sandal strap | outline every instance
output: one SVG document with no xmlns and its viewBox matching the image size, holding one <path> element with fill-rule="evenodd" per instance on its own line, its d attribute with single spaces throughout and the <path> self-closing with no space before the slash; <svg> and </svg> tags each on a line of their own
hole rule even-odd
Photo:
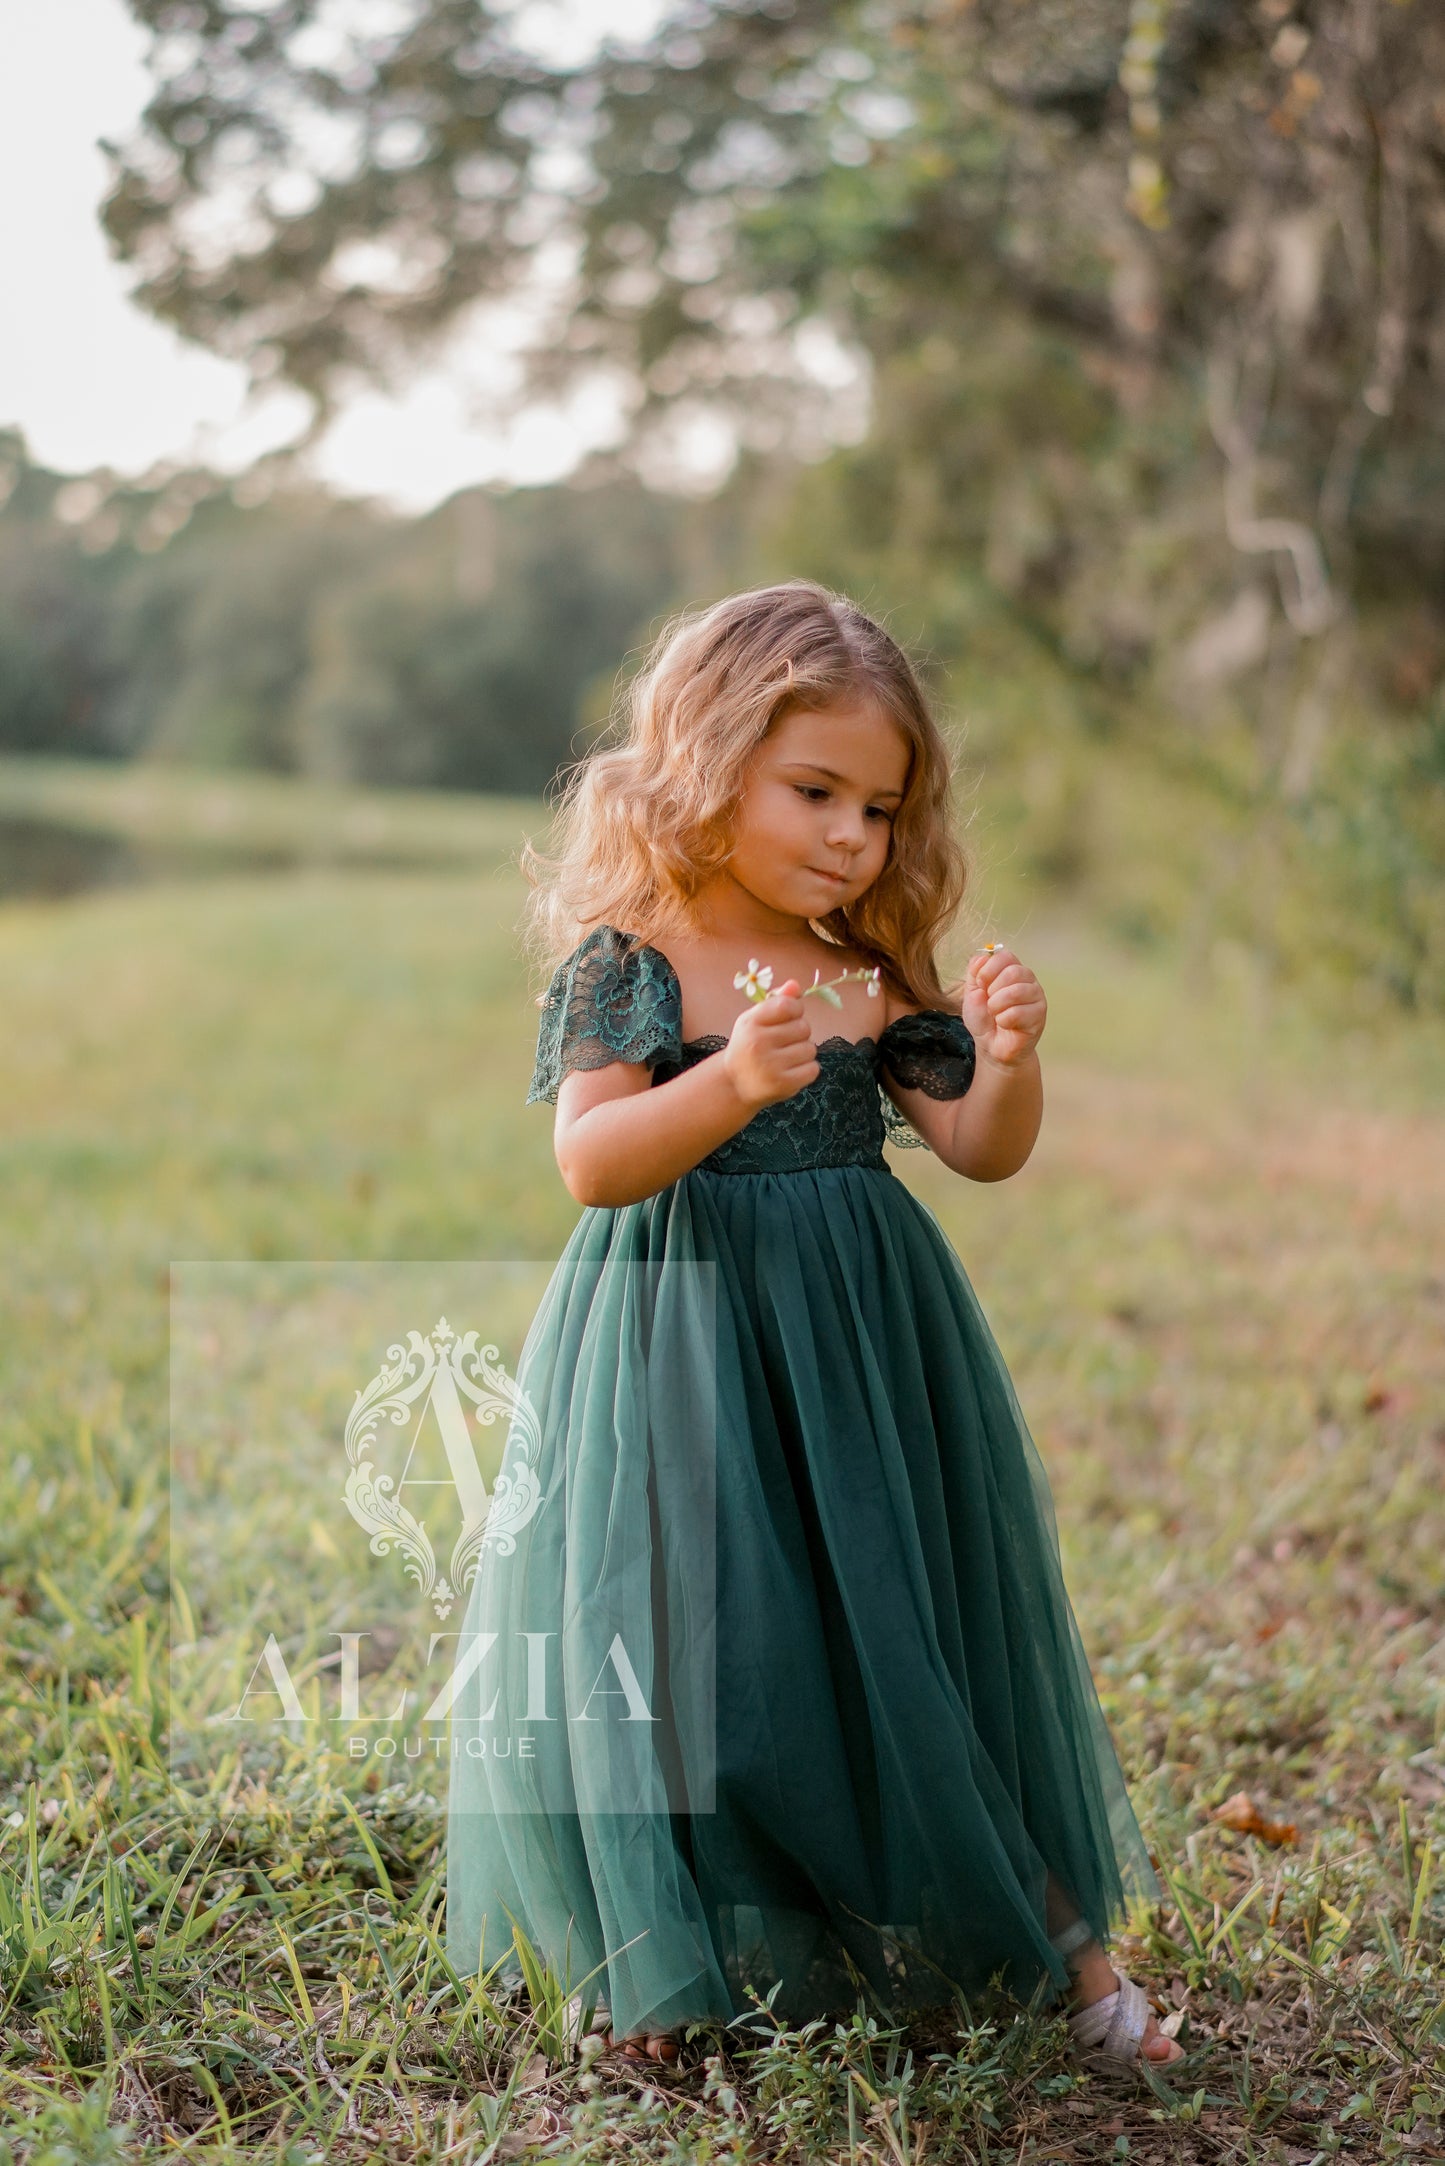
<svg viewBox="0 0 1445 2166">
<path fill-rule="evenodd" d="M 1106 2057 L 1126 2065 L 1137 2063 L 1150 2016 L 1148 1997 L 1141 1987 L 1121 1973 L 1117 1973 L 1120 1985 L 1114 2012 L 1101 2050 Z"/>
<path fill-rule="evenodd" d="M 1080 2050 L 1087 2053 L 1097 2050 L 1105 2038 L 1117 2004 L 1118 1996 L 1117 1988 L 1115 1993 L 1094 2002 L 1068 2016 L 1067 2025 L 1071 2037 Z"/>
<path fill-rule="evenodd" d="M 1118 1982 L 1116 1992 L 1093 2003 L 1067 2019 L 1071 2035 L 1081 2050 L 1122 2067 L 1133 2067 L 1140 2061 L 1142 2044 L 1150 2016 L 1149 2001 L 1143 1989 L 1117 1969 L 1114 1974 Z"/>
</svg>

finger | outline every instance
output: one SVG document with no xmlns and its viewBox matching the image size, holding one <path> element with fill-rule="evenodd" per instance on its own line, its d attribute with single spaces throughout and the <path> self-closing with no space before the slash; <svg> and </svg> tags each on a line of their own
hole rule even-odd
<svg viewBox="0 0 1445 2166">
<path fill-rule="evenodd" d="M 785 1037 L 773 1032 L 757 1040 L 757 1050 L 766 1065 L 775 1066 L 780 1062 L 785 1064 L 807 1058 L 812 1053 L 812 1041 L 804 1026 L 795 1033 L 790 1031 Z"/>
</svg>

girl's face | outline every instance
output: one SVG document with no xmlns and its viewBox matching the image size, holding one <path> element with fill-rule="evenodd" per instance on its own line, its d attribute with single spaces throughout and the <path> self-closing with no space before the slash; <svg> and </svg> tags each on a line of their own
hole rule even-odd
<svg viewBox="0 0 1445 2166">
<path fill-rule="evenodd" d="M 800 919 L 817 919 L 863 894 L 882 872 L 889 850 L 893 819 L 905 791 L 912 746 L 896 722 L 874 706 L 852 706 L 821 711 L 793 710 L 778 721 L 757 749 L 741 803 L 728 875 L 766 907 Z"/>
</svg>

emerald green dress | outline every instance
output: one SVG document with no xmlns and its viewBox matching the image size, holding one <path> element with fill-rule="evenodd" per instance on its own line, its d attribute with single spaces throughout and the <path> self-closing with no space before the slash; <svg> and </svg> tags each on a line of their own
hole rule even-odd
<svg viewBox="0 0 1445 2166">
<path fill-rule="evenodd" d="M 947 1235 L 885 1162 L 883 1143 L 922 1146 L 881 1081 L 955 1100 L 970 1087 L 975 1045 L 959 1015 L 931 1010 L 895 1019 L 877 1038 L 824 1038 L 814 1082 L 756 1115 L 680 1180 L 626 1207 L 586 1207 L 549 1282 L 518 1362 L 519 1411 L 509 1436 L 461 1632 L 477 1657 L 453 1704 L 448 1821 L 447 1951 L 458 1972 L 517 1976 L 513 1921 L 572 1988 L 606 2005 L 623 2036 L 742 2016 L 763 1999 L 789 2024 L 852 2008 L 865 1985 L 889 2011 L 935 2004 L 999 1981 L 1023 1997 L 1067 1984 L 1064 1956 L 1092 1934 L 1106 1941 L 1129 1888 L 1158 1894 L 1063 1585 L 1048 1484 L 989 1324 Z M 624 1061 L 649 1065 L 655 1087 L 723 1047 L 722 1036 L 682 1041 L 680 984 L 661 952 L 603 924 L 556 969 L 544 1005 L 530 1101 L 554 1102 L 563 1072 Z"/>
</svg>

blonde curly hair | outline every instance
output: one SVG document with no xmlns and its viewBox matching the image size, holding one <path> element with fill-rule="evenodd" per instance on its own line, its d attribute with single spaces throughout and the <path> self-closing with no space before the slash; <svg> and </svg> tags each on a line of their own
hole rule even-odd
<svg viewBox="0 0 1445 2166">
<path fill-rule="evenodd" d="M 864 894 L 812 922 L 821 936 L 862 955 L 905 998 L 920 1006 L 958 1005 L 963 987 L 943 985 L 935 955 L 958 913 L 973 870 L 949 819 L 955 763 L 909 659 L 891 635 L 847 598 L 800 579 L 740 593 L 667 623 L 596 745 L 569 771 L 555 809 L 552 857 L 541 854 L 527 837 L 518 862 L 533 890 L 524 912 L 525 942 L 546 974 L 599 922 L 649 943 L 691 926 L 692 899 L 729 858 L 749 764 L 768 731 L 789 711 L 870 704 L 900 727 L 913 748 L 904 795 L 896 811 L 885 868 Z"/>
</svg>

